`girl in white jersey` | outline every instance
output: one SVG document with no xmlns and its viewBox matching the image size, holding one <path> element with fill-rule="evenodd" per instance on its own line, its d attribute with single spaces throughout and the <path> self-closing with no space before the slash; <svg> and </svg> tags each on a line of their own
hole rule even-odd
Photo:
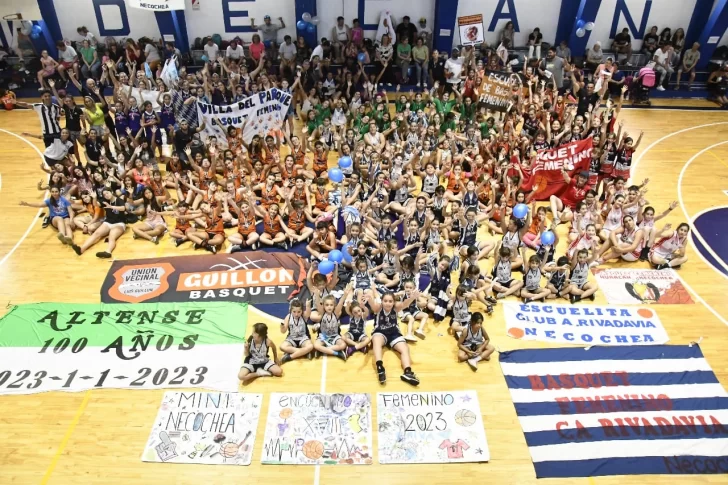
<svg viewBox="0 0 728 485">
<path fill-rule="evenodd" d="M 458 340 L 458 362 L 467 362 L 470 367 L 475 371 L 477 370 L 477 363 L 481 360 L 490 360 L 491 354 L 496 350 L 490 343 L 489 336 L 482 326 L 484 318 L 480 312 L 474 312 L 471 317 L 470 323 L 461 334 Z"/>
<path fill-rule="evenodd" d="M 597 285 L 593 282 L 588 281 L 589 268 L 590 264 L 588 251 L 585 249 L 580 249 L 571 260 L 571 270 L 570 274 L 571 286 L 570 297 L 571 303 L 575 303 L 586 297 L 593 301 L 594 299 L 594 294 L 597 290 Z"/>
<path fill-rule="evenodd" d="M 655 216 L 655 209 L 651 206 L 645 207 L 641 214 L 640 213 L 637 220 L 639 228 L 644 231 L 645 247 L 644 245 L 640 259 L 642 261 L 647 261 L 650 248 L 650 241 L 654 242 L 654 237 L 657 231 L 655 223 L 665 217 L 677 207 L 678 203 L 677 201 L 673 201 L 666 210 L 659 215 Z"/>
<path fill-rule="evenodd" d="M 310 316 L 311 310 L 310 299 L 307 303 L 305 312 L 302 301 L 295 299 L 291 302 L 289 313 L 281 323 L 281 332 L 288 335 L 280 347 L 283 353 L 281 364 L 307 355 L 311 358 L 314 347 L 309 335 L 308 329 L 306 323 Z"/>
<path fill-rule="evenodd" d="M 314 304 L 318 312 L 321 316 L 318 338 L 313 343 L 314 349 L 320 354 L 332 355 L 340 358 L 346 362 L 347 356 L 346 349 L 347 345 L 340 335 L 340 318 L 344 302 L 352 293 L 352 288 L 350 284 L 346 289 L 343 296 L 337 304 L 334 295 L 329 295 L 322 298 L 320 293 L 314 293 Z"/>
<path fill-rule="evenodd" d="M 497 292 L 497 298 L 501 299 L 513 294 L 517 295 L 523 285 L 523 281 L 512 278 L 512 270 L 517 267 L 515 263 L 511 261 L 511 250 L 507 247 L 501 247 L 501 242 L 498 242 L 495 252 L 495 265 L 493 269 L 495 279 L 497 282 L 493 287 L 493 291 Z"/>
<path fill-rule="evenodd" d="M 521 295 L 524 303 L 529 303 L 535 300 L 539 300 L 543 301 L 550 295 L 551 291 L 546 287 L 541 285 L 543 271 L 546 260 L 542 260 L 536 255 L 532 255 L 529 259 L 527 268 L 523 275 L 524 286 L 521 290 Z"/>
<path fill-rule="evenodd" d="M 584 249 L 589 251 L 593 251 L 597 253 L 597 256 L 600 246 L 600 242 L 597 236 L 596 226 L 593 224 L 588 224 L 583 233 L 579 235 L 576 239 L 569 244 L 567 251 L 567 256 L 570 260 L 573 258 L 577 251 Z"/>
<path fill-rule="evenodd" d="M 688 223 L 681 223 L 674 232 L 671 230 L 671 224 L 666 224 L 662 230 L 657 234 L 655 234 L 656 241 L 652 244 L 649 256 L 649 260 L 657 269 L 678 268 L 687 261 L 686 250 L 688 235 L 690 229 Z"/>
<path fill-rule="evenodd" d="M 253 334 L 249 337 L 244 346 L 245 360 L 239 371 L 238 378 L 245 384 L 259 377 L 274 376 L 278 377 L 282 376 L 281 361 L 278 359 L 276 346 L 268 337 L 268 327 L 263 323 L 256 323 L 253 328 Z M 273 351 L 273 359 L 271 360 L 268 355 L 269 349 Z"/>
<path fill-rule="evenodd" d="M 606 261 L 619 258 L 625 261 L 633 262 L 638 260 L 646 243 L 643 230 L 638 228 L 632 216 L 624 215 L 622 226 L 611 233 L 607 245 L 607 250 L 597 259 L 591 265 L 599 265 Z"/>
</svg>

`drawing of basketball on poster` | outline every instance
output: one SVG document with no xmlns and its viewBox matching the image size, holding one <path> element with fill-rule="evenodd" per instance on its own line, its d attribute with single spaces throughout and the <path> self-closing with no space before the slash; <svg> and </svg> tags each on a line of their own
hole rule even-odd
<svg viewBox="0 0 728 485">
<path fill-rule="evenodd" d="M 430 463 L 485 462 L 489 461 L 489 451 L 477 395 L 476 391 L 454 391 L 448 392 L 413 393 L 379 393 L 377 398 L 378 438 L 379 460 L 380 464 L 403 463 Z"/>
<path fill-rule="evenodd" d="M 359 465 L 372 463 L 372 438 L 371 399 L 369 394 L 330 394 L 272 393 L 270 400 L 261 460 L 263 464 L 324 465 L 352 464 Z"/>
<path fill-rule="evenodd" d="M 478 14 L 474 15 L 464 16 L 458 18 L 458 22 L 461 44 L 465 46 L 470 45 L 478 45 L 484 43 L 484 31 L 483 18 L 482 14 Z"/>
<path fill-rule="evenodd" d="M 142 461 L 182 464 L 250 465 L 262 401 L 262 394 L 198 392 L 166 392 L 164 397 L 142 456 Z"/>
</svg>

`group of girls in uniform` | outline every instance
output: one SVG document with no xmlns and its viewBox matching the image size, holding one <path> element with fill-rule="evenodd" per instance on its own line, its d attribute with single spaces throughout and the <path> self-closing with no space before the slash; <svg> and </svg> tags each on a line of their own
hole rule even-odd
<svg viewBox="0 0 728 485">
<path fill-rule="evenodd" d="M 431 324 L 450 319 L 449 332 L 457 339 L 456 358 L 474 369 L 494 351 L 483 322 L 501 299 L 513 297 L 526 302 L 550 299 L 593 300 L 598 287 L 589 277 L 589 268 L 612 261 L 647 261 L 657 268 L 678 268 L 684 264 L 689 225 L 660 224 L 676 206 L 649 205 L 646 181 L 630 182 L 632 161 L 643 135 L 633 138 L 618 119 L 623 98 L 604 100 L 595 94 L 590 105 L 578 91 L 590 89 L 571 65 L 572 91 L 560 90 L 529 67 L 513 81 L 512 101 L 505 112 L 492 111 L 479 100 L 485 64 L 499 61 L 465 59 L 461 83 L 436 84 L 428 91 L 399 95 L 394 104 L 359 67 L 341 71 L 325 89 L 321 80 L 329 68 L 314 59 L 313 66 L 276 72 L 263 57 L 251 73 L 244 64 L 221 58 L 193 74 L 184 72 L 172 87 L 146 77 L 145 72 L 119 73 L 113 64 L 104 64 L 102 80 L 113 86 L 112 100 L 97 103 L 90 94 L 87 110 L 101 111 L 103 117 L 86 117 L 92 126 L 74 136 L 68 128 L 48 144 L 43 168 L 50 176 L 39 188 L 52 194 L 44 203 L 60 241 L 81 255 L 104 239 L 109 246 L 96 256 L 108 258 L 130 224 L 133 238 L 146 243 L 190 246 L 194 250 L 235 252 L 270 247 L 299 251 L 309 256 L 308 298 L 293 301 L 281 327 L 280 359 L 265 325 L 257 324 L 246 348 L 246 360 L 239 377 L 246 382 L 264 375 L 281 375 L 281 364 L 304 356 L 327 355 L 347 360 L 357 352 L 373 351 L 378 381 L 387 382 L 382 353 L 388 347 L 401 358 L 401 379 L 416 386 L 419 381 L 412 368 L 410 344 L 426 339 Z M 282 128 L 247 136 L 247 126 L 226 128 L 224 138 L 206 137 L 191 108 L 197 99 L 220 105 L 274 87 L 295 96 Z M 593 150 L 587 171 L 562 170 L 564 189 L 541 203 L 539 178 L 533 172 L 537 151 L 591 138 Z M 346 258 L 327 276 L 317 270 L 333 250 L 344 250 Z M 339 158 L 345 159 L 342 181 L 329 181 L 327 169 Z M 521 219 L 512 213 L 519 203 L 531 207 Z M 62 100 L 66 116 L 73 108 L 73 98 L 69 94 Z M 159 110 L 150 102 L 136 96 L 155 93 Z M 542 241 L 544 231 L 553 232 L 553 240 Z M 303 130 L 289 121 L 303 119 Z M 42 103 L 53 103 L 49 92 Z"/>
</svg>

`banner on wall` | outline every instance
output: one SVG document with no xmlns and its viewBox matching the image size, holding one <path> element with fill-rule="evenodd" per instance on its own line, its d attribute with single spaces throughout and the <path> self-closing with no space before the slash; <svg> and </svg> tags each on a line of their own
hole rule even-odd
<svg viewBox="0 0 728 485">
<path fill-rule="evenodd" d="M 315 465 L 365 465 L 372 464 L 372 432 L 371 399 L 369 394 L 327 394 L 273 393 L 270 398 L 261 461 L 266 464 Z"/>
<path fill-rule="evenodd" d="M 512 85 L 511 83 L 513 74 L 499 71 L 486 71 L 480 89 L 480 94 L 479 103 L 488 109 L 501 112 L 507 112 L 512 105 Z"/>
<path fill-rule="evenodd" d="M 296 253 L 269 253 L 262 251 L 251 251 L 242 253 L 195 256 L 181 256 L 133 260 L 117 260 L 112 264 L 101 288 L 101 300 L 106 303 L 126 302 L 131 303 L 154 301 L 163 302 L 228 301 L 265 304 L 286 302 L 300 291 L 305 281 L 308 264 Z"/>
<path fill-rule="evenodd" d="M 538 478 L 650 474 L 715 474 L 728 472 L 728 395 L 719 382 L 697 344 L 681 346 L 656 345 L 652 346 L 532 349 L 501 352 L 499 358 Z"/>
<path fill-rule="evenodd" d="M 464 45 L 478 45 L 484 43 L 484 35 L 483 14 L 477 14 L 462 17 L 458 17 L 458 22 L 461 44 Z"/>
<path fill-rule="evenodd" d="M 610 304 L 647 304 L 651 303 L 668 304 L 694 304 L 694 302 L 675 271 L 671 269 L 667 270 L 607 268 L 592 268 L 600 289 Z"/>
<path fill-rule="evenodd" d="M 533 340 L 556 343 L 566 343 L 588 345 L 638 345 L 666 343 L 669 338 L 659 318 L 653 309 L 633 307 L 603 306 L 582 306 L 536 303 L 521 303 L 507 302 L 503 304 L 507 335 L 511 337 L 524 340 Z"/>
<path fill-rule="evenodd" d="M 567 172 L 572 179 L 581 171 L 588 171 L 593 149 L 592 138 L 568 143 L 556 148 L 542 150 L 538 151 L 538 157 L 532 167 L 530 177 L 524 181 L 521 188 L 526 191 L 535 190 L 535 200 L 547 200 L 552 195 L 561 195 L 569 186 L 564 179 L 562 168 L 566 167 Z"/>
<path fill-rule="evenodd" d="M 185 0 L 127 0 L 127 3 L 130 7 L 148 10 L 158 11 L 185 10 Z"/>
<path fill-rule="evenodd" d="M 245 393 L 166 392 L 163 398 L 142 457 L 142 461 L 181 464 L 235 465 L 250 466 L 262 402 L 262 395 Z"/>
<path fill-rule="evenodd" d="M 247 306 L 233 303 L 111 305 L 91 304 L 38 303 L 14 306 L 0 321 L 0 394 L 28 394 L 49 391 L 78 391 L 101 388 L 153 389 L 198 387 L 224 391 L 236 391 L 238 387 L 237 374 L 242 357 L 247 318 Z"/>
<path fill-rule="evenodd" d="M 483 462 L 489 461 L 489 451 L 484 429 L 477 393 L 470 390 L 463 391 L 416 393 L 378 393 L 377 400 L 379 461 L 383 464 L 396 463 L 438 463 Z"/>
<path fill-rule="evenodd" d="M 215 136 L 220 144 L 227 147 L 227 129 L 231 126 L 239 128 L 245 124 L 243 135 L 244 142 L 249 143 L 255 135 L 265 136 L 280 129 L 292 100 L 291 95 L 283 91 L 274 88 L 253 95 L 233 104 L 221 106 L 197 101 L 198 119 L 200 123 L 205 122 L 205 130 L 200 134 L 204 137 Z"/>
</svg>

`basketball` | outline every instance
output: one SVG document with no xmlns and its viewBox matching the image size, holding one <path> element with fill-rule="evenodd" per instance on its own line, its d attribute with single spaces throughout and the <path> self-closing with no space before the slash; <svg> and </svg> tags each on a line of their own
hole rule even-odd
<svg viewBox="0 0 728 485">
<path fill-rule="evenodd" d="M 463 409 L 457 411 L 455 415 L 455 423 L 461 426 L 466 427 L 472 426 L 476 422 L 477 418 L 475 414 L 469 410 Z"/>
<path fill-rule="evenodd" d="M 280 411 L 279 416 L 282 419 L 286 419 L 290 418 L 293 413 L 292 409 L 288 408 L 285 408 Z"/>
<path fill-rule="evenodd" d="M 305 443 L 302 450 L 304 455 L 308 458 L 312 460 L 317 460 L 323 456 L 324 449 L 323 445 L 320 441 L 312 440 Z"/>
<path fill-rule="evenodd" d="M 237 455 L 239 448 L 239 444 L 232 442 L 227 442 L 221 447 L 220 452 L 221 455 L 226 458 L 231 458 Z"/>
</svg>

